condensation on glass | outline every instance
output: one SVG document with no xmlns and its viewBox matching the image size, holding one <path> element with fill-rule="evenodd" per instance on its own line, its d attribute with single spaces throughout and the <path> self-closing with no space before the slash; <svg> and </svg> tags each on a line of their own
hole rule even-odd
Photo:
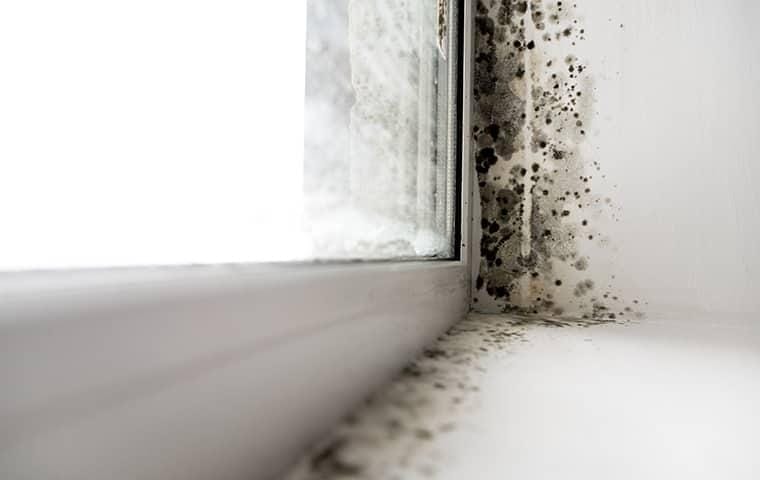
<svg viewBox="0 0 760 480">
<path fill-rule="evenodd" d="M 94 3 L 90 0 L 32 0 L 0 3 L 0 243 L 0 271 L 154 265 L 236 263 L 352 259 L 450 258 L 453 254 L 455 93 L 454 10 L 446 11 L 443 0 L 306 0 L 282 2 L 145 0 Z"/>
<path fill-rule="evenodd" d="M 455 148 L 456 116 L 456 36 L 451 34 L 457 13 L 456 6 L 440 0 L 308 0 L 304 167 L 305 227 L 311 240 L 315 257 L 334 258 L 450 258 L 454 253 L 454 237 L 456 162 Z"/>
</svg>

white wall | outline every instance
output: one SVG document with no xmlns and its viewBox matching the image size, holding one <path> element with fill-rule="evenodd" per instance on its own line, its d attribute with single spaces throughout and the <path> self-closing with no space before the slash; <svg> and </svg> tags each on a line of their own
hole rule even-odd
<svg viewBox="0 0 760 480">
<path fill-rule="evenodd" d="M 599 226 L 611 238 L 611 246 L 592 253 L 597 275 L 614 274 L 615 288 L 649 303 L 645 311 L 698 310 L 721 312 L 760 312 L 760 240 L 760 196 L 756 188 L 760 177 L 760 99 L 760 32 L 756 23 L 760 16 L 760 2 L 745 0 L 714 1 L 698 0 L 655 0 L 578 2 L 589 37 L 578 45 L 578 56 L 587 57 L 595 77 L 597 112 L 591 137 L 585 146 L 601 164 L 607 181 L 598 186 L 621 208 L 619 221 L 607 221 Z"/>
<path fill-rule="evenodd" d="M 479 9 L 476 41 L 475 106 L 475 163 L 497 151 L 493 166 L 479 172 L 482 212 L 475 212 L 474 228 L 477 239 L 483 225 L 494 230 L 485 234 L 485 248 L 499 248 L 497 265 L 474 246 L 481 259 L 473 264 L 481 276 L 473 305 L 477 311 L 494 312 L 513 309 L 529 313 L 579 315 L 606 318 L 627 312 L 651 314 L 700 311 L 738 313 L 760 313 L 760 296 L 755 283 L 760 281 L 760 197 L 754 185 L 760 178 L 760 98 L 755 89 L 760 83 L 760 34 L 755 23 L 760 16 L 760 2 L 745 0 L 712 1 L 702 0 L 579 0 L 561 5 L 554 1 L 532 2 L 520 13 L 519 3 L 500 24 L 501 4 L 484 1 Z M 521 203 L 504 210 L 497 198 L 504 189 L 517 193 Z M 484 129 L 489 124 L 501 126 L 500 136 L 491 140 Z M 592 290 L 578 294 L 577 284 L 594 281 Z M 559 109 L 581 92 L 568 113 Z M 588 261 L 588 268 L 574 266 L 580 257 Z M 480 55 L 491 56 L 491 63 L 477 61 Z M 548 154 L 562 149 L 563 158 Z M 548 214 L 567 209 L 566 216 Z M 544 138 L 550 146 L 535 147 Z M 582 192 L 576 201 L 571 192 Z"/>
</svg>

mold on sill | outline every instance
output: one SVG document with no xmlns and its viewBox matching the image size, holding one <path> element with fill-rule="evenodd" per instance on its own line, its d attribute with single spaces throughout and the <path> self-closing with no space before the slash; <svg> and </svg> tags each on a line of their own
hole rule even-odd
<svg viewBox="0 0 760 480">
<path fill-rule="evenodd" d="M 760 383 L 756 374 L 760 364 L 760 325 L 753 316 L 682 315 L 630 321 L 610 320 L 566 321 L 551 318 L 474 314 L 443 335 L 391 383 L 372 396 L 309 452 L 284 478 L 291 480 L 364 479 L 403 480 L 434 479 L 643 478 L 681 478 L 686 471 L 694 478 L 718 478 L 755 479 L 760 468 L 755 448 L 760 419 L 755 412 L 760 396 Z"/>
<path fill-rule="evenodd" d="M 529 342 L 529 331 L 537 329 L 582 328 L 618 322 L 609 319 L 565 320 L 539 316 L 534 317 L 475 314 L 451 328 L 404 369 L 392 383 L 367 399 L 365 403 L 348 416 L 321 442 L 316 445 L 285 477 L 289 480 L 323 480 L 339 478 L 384 479 L 434 478 L 440 473 L 441 441 L 460 428 L 457 420 L 476 410 L 481 400 L 483 380 L 495 363 L 504 362 L 519 345 Z"/>
</svg>

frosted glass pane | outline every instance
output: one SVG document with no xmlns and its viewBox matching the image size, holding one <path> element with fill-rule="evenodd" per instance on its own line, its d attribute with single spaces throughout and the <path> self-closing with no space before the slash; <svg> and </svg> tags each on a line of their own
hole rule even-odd
<svg viewBox="0 0 760 480">
<path fill-rule="evenodd" d="M 446 59 L 453 56 L 439 26 L 438 3 L 413 0 L 314 0 L 309 2 L 307 50 L 305 182 L 306 206 L 306 225 L 318 252 L 331 257 L 444 257 L 452 255 L 453 186 L 454 156 L 450 150 L 455 114 L 449 107 L 454 97 L 453 63 Z"/>
<path fill-rule="evenodd" d="M 26 0 L 0 3 L 0 250 L 0 270 L 275 261 L 341 258 L 388 258 L 450 255 L 451 236 L 438 197 L 449 194 L 435 190 L 441 179 L 426 183 L 418 175 L 449 175 L 433 166 L 443 154 L 428 146 L 444 141 L 433 127 L 441 120 L 435 117 L 447 69 L 435 50 L 435 6 L 400 1 L 354 2 L 326 0 L 282 2 L 134 0 L 127 2 Z M 422 149 L 410 150 L 422 137 L 431 142 Z M 338 69 L 325 70 L 326 62 L 337 62 Z M 360 34 L 371 24 L 373 37 Z M 420 124 L 434 131 L 421 134 Z"/>
</svg>

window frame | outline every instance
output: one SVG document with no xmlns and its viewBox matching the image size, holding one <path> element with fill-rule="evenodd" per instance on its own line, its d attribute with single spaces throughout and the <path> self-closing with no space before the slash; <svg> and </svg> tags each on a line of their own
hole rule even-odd
<svg viewBox="0 0 760 480">
<path fill-rule="evenodd" d="M 459 55 L 457 163 L 456 257 L 452 260 L 192 266 L 17 273 L 0 275 L 0 425 L 0 476 L 11 478 L 266 478 L 279 472 L 303 449 L 377 386 L 391 378 L 411 357 L 469 311 L 471 282 L 470 223 L 473 191 L 470 152 L 470 123 L 472 52 L 472 0 L 459 0 Z"/>
</svg>

